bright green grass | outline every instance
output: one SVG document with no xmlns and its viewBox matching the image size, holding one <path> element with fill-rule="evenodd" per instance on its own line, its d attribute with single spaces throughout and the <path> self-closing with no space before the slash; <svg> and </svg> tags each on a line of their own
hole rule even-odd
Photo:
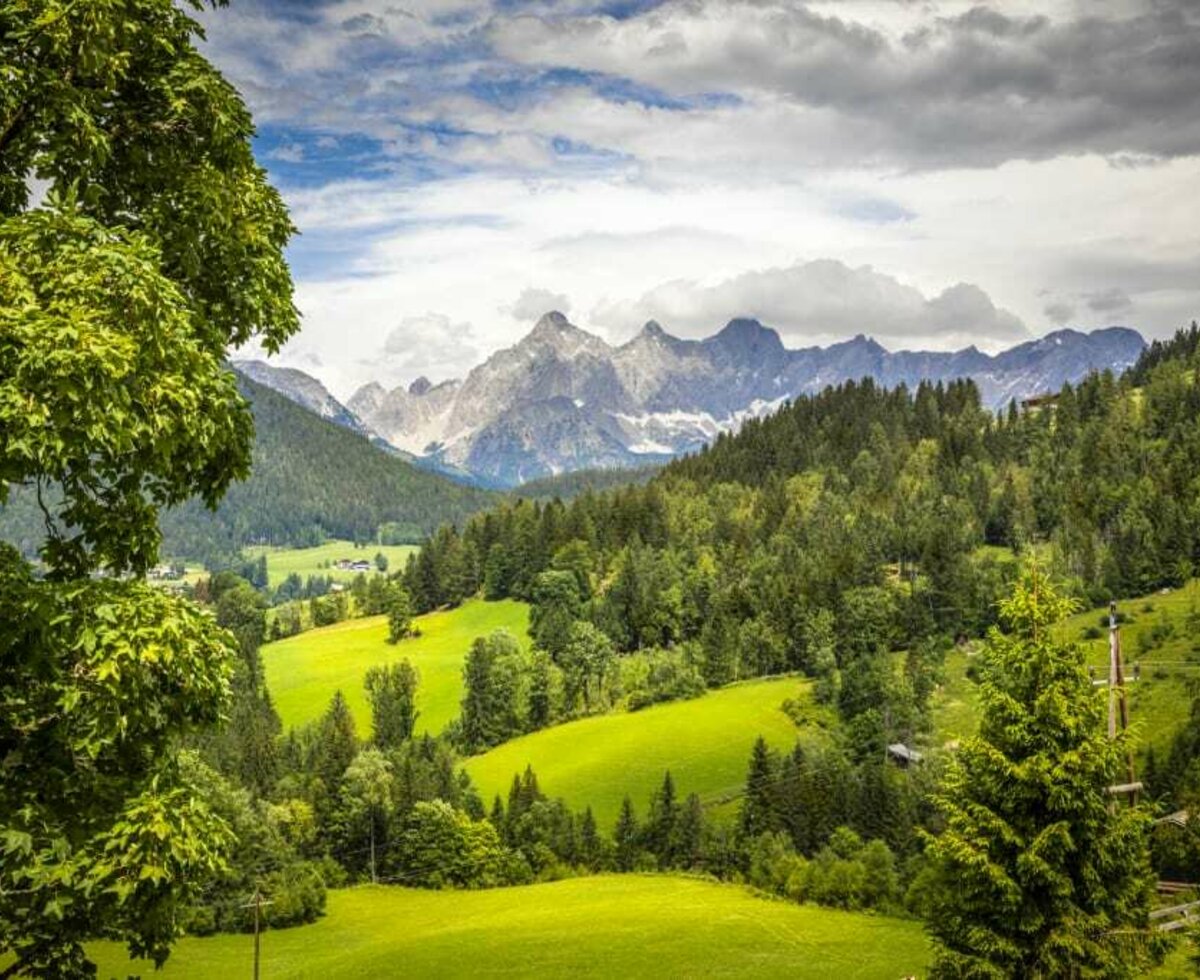
<svg viewBox="0 0 1200 980">
<path fill-rule="evenodd" d="M 413 890 L 380 886 L 330 892 L 327 916 L 314 925 L 263 934 L 262 945 L 264 978 L 536 976 L 547 977 L 744 976 L 891 980 L 924 971 L 930 952 L 919 922 L 764 900 L 739 887 L 690 878 L 658 876 L 602 876 L 506 889 L 469 892 Z M 182 939 L 160 975 L 168 979 L 249 976 L 253 939 L 247 935 Z M 101 976 L 126 975 L 135 968 L 154 976 L 149 964 L 131 964 L 115 944 L 95 944 Z"/>
<path fill-rule="evenodd" d="M 1133 620 L 1121 626 L 1122 654 L 1129 664 L 1141 662 L 1141 680 L 1129 684 L 1130 716 L 1141 747 L 1152 746 L 1161 760 L 1170 745 L 1173 734 L 1188 717 L 1191 701 L 1187 689 L 1188 678 L 1200 680 L 1200 634 L 1194 633 L 1188 621 L 1200 611 L 1200 580 L 1194 580 L 1182 588 L 1118 602 L 1118 608 Z M 955 650 L 947 659 L 944 685 L 934 701 L 935 738 L 939 745 L 973 733 L 976 727 L 977 687 L 965 674 L 972 657 L 965 651 Z M 1107 678 L 1109 655 L 1107 627 L 1100 624 L 1108 609 L 1100 607 L 1072 616 L 1057 628 L 1061 637 L 1081 643 L 1089 664 L 1095 666 L 1097 678 Z M 1174 635 L 1151 650 L 1144 643 L 1156 623 L 1169 622 Z M 1089 640 L 1084 637 L 1089 627 L 1100 629 L 1101 637 Z"/>
<path fill-rule="evenodd" d="M 389 573 L 403 569 L 410 554 L 420 550 L 416 545 L 383 545 L 369 544 L 357 549 L 351 541 L 333 540 L 319 546 L 307 548 L 282 548 L 266 546 L 249 546 L 243 549 L 248 558 L 256 559 L 261 555 L 266 554 L 269 586 L 275 588 L 291 573 L 296 573 L 303 579 L 316 575 L 332 577 L 336 581 L 351 582 L 357 573 L 332 567 L 334 562 L 343 558 L 353 560 L 364 559 L 371 563 L 374 572 L 374 556 L 381 551 L 387 558 Z"/>
<path fill-rule="evenodd" d="M 362 680 L 369 667 L 409 659 L 419 672 L 417 731 L 436 733 L 458 715 L 462 689 L 462 663 L 473 639 L 505 627 L 523 643 L 528 643 L 528 605 L 515 601 L 486 602 L 475 600 L 449 611 L 440 611 L 417 617 L 415 623 L 421 634 L 393 645 L 386 643 L 387 623 L 384 616 L 350 620 L 265 645 L 262 650 L 268 689 L 286 729 L 315 720 L 325 711 L 336 690 L 340 689 L 351 706 L 362 738 L 370 734 L 370 715 Z"/>
<path fill-rule="evenodd" d="M 697 793 L 706 804 L 738 791 L 743 785 L 752 745 L 760 733 L 777 749 L 791 750 L 800 732 L 781 706 L 785 698 L 809 697 L 809 685 L 793 677 L 737 684 L 708 693 L 699 698 L 651 707 L 633 713 L 622 712 L 582 719 L 523 736 L 464 763 L 486 803 L 495 793 L 506 794 L 513 776 L 532 764 L 541 788 L 549 797 L 562 797 L 575 810 L 591 805 L 599 824 L 607 830 L 614 824 L 623 797 L 627 792 L 643 816 L 650 796 L 661 784 L 665 770 L 671 770 L 679 794 Z"/>
</svg>

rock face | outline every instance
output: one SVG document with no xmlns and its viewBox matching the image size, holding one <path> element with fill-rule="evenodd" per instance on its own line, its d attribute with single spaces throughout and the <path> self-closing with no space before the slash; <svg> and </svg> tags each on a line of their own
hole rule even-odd
<svg viewBox="0 0 1200 980">
<path fill-rule="evenodd" d="M 715 335 L 701 341 L 675 338 L 652 320 L 629 342 L 616 347 L 571 324 L 560 312 L 543 315 L 531 332 L 512 347 L 497 352 L 461 380 L 433 385 L 425 378 L 389 392 L 374 383 L 364 386 L 348 401 L 348 409 L 382 439 L 437 469 L 471 476 L 484 484 L 503 486 L 583 468 L 644 465 L 695 449 L 723 431 L 735 429 L 747 418 L 769 413 L 790 398 L 868 376 L 889 387 L 970 376 L 979 385 L 985 405 L 994 408 L 1077 381 L 1094 369 L 1121 370 L 1135 361 L 1145 343 L 1137 331 L 1116 327 L 1087 334 L 1065 329 L 992 356 L 971 348 L 954 352 L 890 352 L 863 334 L 832 346 L 787 350 L 776 332 L 753 319 L 734 319 Z"/>
</svg>

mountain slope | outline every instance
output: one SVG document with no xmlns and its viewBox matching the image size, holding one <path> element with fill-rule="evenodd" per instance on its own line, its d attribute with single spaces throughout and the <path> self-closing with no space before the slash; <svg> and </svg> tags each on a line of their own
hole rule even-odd
<svg viewBox="0 0 1200 980">
<path fill-rule="evenodd" d="M 993 408 L 1078 381 L 1093 369 L 1123 370 L 1135 361 L 1145 343 L 1136 331 L 1115 327 L 1087 334 L 1065 329 L 992 356 L 971 347 L 957 352 L 889 351 L 863 335 L 830 346 L 788 350 L 775 331 L 750 318 L 735 319 L 707 340 L 674 338 L 653 320 L 626 344 L 613 347 L 554 312 L 544 315 L 529 334 L 512 347 L 497 352 L 462 379 L 433 386 L 423 379 L 389 393 L 377 384 L 366 385 L 349 400 L 349 408 L 385 440 L 447 470 L 466 471 L 485 483 L 504 486 L 584 468 L 638 466 L 695 450 L 725 431 L 736 430 L 746 419 L 769 414 L 789 399 L 847 381 L 870 377 L 888 387 L 969 377 L 977 382 L 986 406 Z"/>
<path fill-rule="evenodd" d="M 372 444 L 366 437 L 313 413 L 273 390 L 239 374 L 239 389 L 251 401 L 255 420 L 252 473 L 246 481 L 232 486 L 214 514 L 196 500 L 160 514 L 164 554 L 208 561 L 223 558 L 247 543 L 296 544 L 313 543 L 324 535 L 359 540 L 372 540 L 381 524 L 392 521 L 400 526 L 400 535 L 414 542 L 443 522 L 457 523 L 496 500 L 494 495 L 419 468 Z M 30 554 L 42 540 L 40 516 L 31 491 L 18 488 L 0 513 L 0 537 Z"/>
<path fill-rule="evenodd" d="M 370 432 L 355 413 L 335 399 L 319 380 L 297 369 L 275 366 L 259 360 L 246 360 L 233 362 L 234 368 L 241 374 L 259 384 L 272 389 L 322 418 L 365 435 Z"/>
</svg>

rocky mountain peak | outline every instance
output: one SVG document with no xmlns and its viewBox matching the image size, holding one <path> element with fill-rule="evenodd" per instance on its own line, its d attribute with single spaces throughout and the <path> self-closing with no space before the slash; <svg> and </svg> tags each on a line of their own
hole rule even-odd
<svg viewBox="0 0 1200 980">
<path fill-rule="evenodd" d="M 514 348 L 517 352 L 542 351 L 548 350 L 561 357 L 570 358 L 582 352 L 605 354 L 609 352 L 608 345 L 600 338 L 570 323 L 563 313 L 556 311 L 550 311 L 541 317 L 530 332 Z"/>
<path fill-rule="evenodd" d="M 758 357 L 771 354 L 782 355 L 785 351 L 782 341 L 777 332 L 753 318 L 736 318 L 729 321 L 723 329 L 712 339 L 726 349 L 745 356 Z"/>
<path fill-rule="evenodd" d="M 423 396 L 433 387 L 428 378 L 424 376 L 420 376 L 410 384 L 408 390 L 410 395 L 419 396 Z"/>
</svg>

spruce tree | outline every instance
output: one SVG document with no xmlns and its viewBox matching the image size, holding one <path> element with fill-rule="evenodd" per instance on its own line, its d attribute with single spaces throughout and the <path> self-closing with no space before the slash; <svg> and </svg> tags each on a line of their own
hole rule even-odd
<svg viewBox="0 0 1200 980">
<path fill-rule="evenodd" d="M 1105 731 L 1103 697 L 1093 689 L 1079 646 L 1057 640 L 1053 627 L 1072 607 L 1035 567 L 1023 575 L 999 611 L 1007 632 L 992 629 L 985 649 L 980 696 L 982 715 L 978 734 L 965 742 L 951 762 L 936 800 L 947 826 L 928 848 L 937 884 L 926 923 L 938 947 L 933 977 L 1130 977 L 1138 975 L 1155 943 L 1146 918 L 1154 881 L 1148 861 L 1146 813 L 1110 796 L 1105 788 L 1122 780 L 1123 739 L 1109 740 Z"/>
<path fill-rule="evenodd" d="M 394 644 L 413 633 L 412 621 L 413 617 L 412 601 L 408 593 L 402 586 L 394 585 L 391 590 L 387 611 L 388 619 L 388 642 Z"/>
<path fill-rule="evenodd" d="M 699 797 L 693 792 L 688 797 L 682 807 L 676 824 L 675 841 L 673 849 L 677 866 L 686 869 L 700 868 L 704 862 L 704 833 L 703 810 Z"/>
<path fill-rule="evenodd" d="M 649 815 L 644 832 L 645 845 L 658 858 L 660 867 L 669 867 L 673 865 L 676 824 L 679 816 L 679 806 L 672 776 L 668 769 L 659 790 L 652 797 Z"/>
<path fill-rule="evenodd" d="M 369 669 L 365 675 L 364 684 L 371 706 L 372 716 L 372 737 L 376 746 L 385 750 L 395 748 L 412 737 L 418 715 L 415 704 L 419 676 L 409 661 L 405 660 L 388 666 L 376 666 Z"/>
<path fill-rule="evenodd" d="M 639 849 L 639 827 L 631 800 L 627 794 L 623 800 L 617 823 L 614 830 L 615 862 L 617 870 L 625 872 L 632 871 L 636 865 Z"/>
<path fill-rule="evenodd" d="M 354 719 L 342 692 L 338 689 L 332 699 L 329 707 L 319 723 L 315 750 L 314 771 L 320 778 L 329 794 L 335 792 L 358 749 L 357 735 Z"/>
<path fill-rule="evenodd" d="M 778 821 L 776 801 L 776 762 L 763 737 L 759 736 L 753 747 L 739 819 L 739 831 L 746 840 L 776 829 Z"/>
<path fill-rule="evenodd" d="M 600 837 L 593 812 L 590 806 L 585 810 L 580 823 L 579 840 L 579 856 L 582 864 L 589 869 L 594 870 L 599 868 L 603 859 L 603 843 Z"/>
</svg>

